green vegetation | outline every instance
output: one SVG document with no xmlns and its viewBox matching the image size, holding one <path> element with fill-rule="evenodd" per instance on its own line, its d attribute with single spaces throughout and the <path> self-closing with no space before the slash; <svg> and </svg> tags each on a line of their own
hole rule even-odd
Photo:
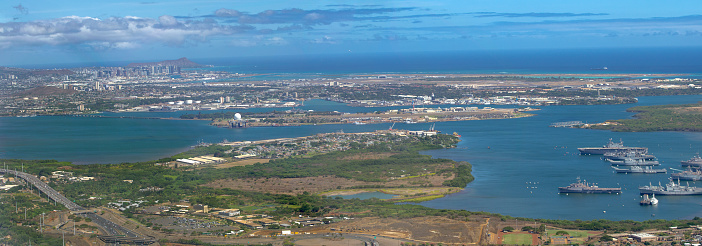
<svg viewBox="0 0 702 246">
<path fill-rule="evenodd" d="M 532 235 L 530 234 L 506 234 L 508 235 L 504 235 L 503 244 L 510 245 L 531 245 L 532 243 Z"/>
<path fill-rule="evenodd" d="M 638 112 L 633 119 L 612 120 L 608 121 L 613 124 L 605 125 L 594 125 L 589 127 L 592 129 L 599 129 L 626 132 L 639 132 L 662 131 L 702 131 L 702 103 L 695 104 L 675 105 L 640 106 L 627 109 L 630 112 Z"/>
<path fill-rule="evenodd" d="M 31 239 L 32 245 L 61 245 L 61 239 L 49 237 L 42 234 L 36 229 L 40 223 L 39 219 L 42 213 L 48 213 L 54 210 L 60 210 L 64 209 L 61 205 L 55 206 L 51 203 L 44 201 L 38 202 L 39 197 L 33 194 L 25 193 L 18 193 L 12 196 L 6 195 L 0 196 L 0 233 L 0 243 L 4 243 L 8 245 L 28 245 Z M 24 212 L 26 208 L 26 218 Z M 8 234 L 11 237 L 7 238 Z"/>
</svg>

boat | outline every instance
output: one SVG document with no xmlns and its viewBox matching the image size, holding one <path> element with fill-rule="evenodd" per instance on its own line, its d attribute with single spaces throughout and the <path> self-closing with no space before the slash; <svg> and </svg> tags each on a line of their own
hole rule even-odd
<svg viewBox="0 0 702 246">
<path fill-rule="evenodd" d="M 651 166 L 631 166 L 628 168 L 622 168 L 614 167 L 615 166 L 611 167 L 618 173 L 637 173 L 652 174 L 661 173 L 665 173 L 668 171 L 665 169 L 652 169 Z"/>
<path fill-rule="evenodd" d="M 655 160 L 656 157 L 652 155 L 647 154 L 634 151 L 618 151 L 614 152 L 609 152 L 604 154 L 604 159 L 607 160 L 623 160 L 627 158 L 635 159 L 648 160 Z"/>
<path fill-rule="evenodd" d="M 657 205 L 658 203 L 658 199 L 655 198 L 655 193 L 654 195 L 653 193 L 651 198 L 649 198 L 648 194 L 644 194 L 643 197 L 644 198 L 640 201 L 640 205 Z"/>
<path fill-rule="evenodd" d="M 364 125 L 367 123 L 356 121 L 352 124 L 357 125 Z"/>
<path fill-rule="evenodd" d="M 626 158 L 628 159 L 620 160 L 606 160 L 612 164 L 610 165 L 625 166 L 656 166 L 661 164 L 657 161 L 649 161 L 640 159 L 636 159 Z"/>
<path fill-rule="evenodd" d="M 582 182 L 579 176 L 576 183 L 573 183 L 566 187 L 559 187 L 559 193 L 587 193 L 591 194 L 595 193 L 602 194 L 616 194 L 621 193 L 621 188 L 601 188 L 594 184 L 587 183 L 584 179 Z"/>
<path fill-rule="evenodd" d="M 697 154 L 690 159 L 686 161 L 681 161 L 681 165 L 684 167 L 698 168 L 702 168 L 702 156 L 701 158 L 699 154 Z"/>
<path fill-rule="evenodd" d="M 697 181 L 702 180 L 702 170 L 697 169 L 695 170 L 690 169 L 692 168 L 688 168 L 688 170 L 680 170 L 671 168 L 671 170 L 680 171 L 680 172 L 671 174 L 671 178 L 681 180 Z"/>
<path fill-rule="evenodd" d="M 611 138 L 610 138 L 608 143 L 602 147 L 594 147 L 578 148 L 582 156 L 583 155 L 603 155 L 607 153 L 616 152 L 632 151 L 637 152 L 647 153 L 648 149 L 644 147 L 625 147 L 622 140 L 618 143 L 613 142 Z"/>
<path fill-rule="evenodd" d="M 640 194 L 645 194 L 666 195 L 702 195 L 702 188 L 698 187 L 691 186 L 690 187 L 688 183 L 685 187 L 681 185 L 679 179 L 676 184 L 671 177 L 669 184 L 662 186 L 659 182 L 659 186 L 654 186 L 650 184 L 646 186 L 639 187 Z"/>
<path fill-rule="evenodd" d="M 590 68 L 590 70 L 608 70 L 608 67 L 603 67 L 601 68 Z"/>
</svg>

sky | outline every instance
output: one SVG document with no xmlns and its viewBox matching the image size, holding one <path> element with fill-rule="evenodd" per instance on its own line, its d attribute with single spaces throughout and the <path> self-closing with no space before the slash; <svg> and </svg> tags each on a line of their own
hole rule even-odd
<svg viewBox="0 0 702 246">
<path fill-rule="evenodd" d="M 86 62 L 125 61 L 154 61 L 187 57 L 191 59 L 206 58 L 392 52 L 398 53 L 448 51 L 558 49 L 680 47 L 702 47 L 702 1 L 694 0 L 664 1 L 632 0 L 533 0 L 476 0 L 388 1 L 379 0 L 299 1 L 277 1 L 255 0 L 226 1 L 212 0 L 193 1 L 185 0 L 162 1 L 158 0 L 123 1 L 103 0 L 9 0 L 0 2 L 0 66 Z"/>
</svg>

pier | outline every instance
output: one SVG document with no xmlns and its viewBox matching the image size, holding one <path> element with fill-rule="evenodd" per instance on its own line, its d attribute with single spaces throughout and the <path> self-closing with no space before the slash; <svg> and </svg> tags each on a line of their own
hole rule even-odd
<svg viewBox="0 0 702 246">
<path fill-rule="evenodd" d="M 568 127 L 570 128 L 584 125 L 585 124 L 581 121 L 569 121 L 565 122 L 559 122 L 553 123 L 549 126 L 552 127 Z"/>
</svg>

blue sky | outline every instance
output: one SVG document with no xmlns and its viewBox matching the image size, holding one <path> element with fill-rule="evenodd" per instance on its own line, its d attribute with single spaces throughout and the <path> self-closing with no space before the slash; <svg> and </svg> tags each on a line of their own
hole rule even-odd
<svg viewBox="0 0 702 246">
<path fill-rule="evenodd" d="M 702 45 L 702 1 L 658 1 L 564 0 L 512 1 L 490 0 L 378 1 L 207 1 L 165 1 L 153 0 L 131 1 L 61 1 L 34 0 L 30 1 L 1 1 L 0 6 L 0 66 L 70 62 L 163 60 L 183 57 L 204 58 L 315 54 L 484 50 L 659 47 L 697 47 Z"/>
</svg>

